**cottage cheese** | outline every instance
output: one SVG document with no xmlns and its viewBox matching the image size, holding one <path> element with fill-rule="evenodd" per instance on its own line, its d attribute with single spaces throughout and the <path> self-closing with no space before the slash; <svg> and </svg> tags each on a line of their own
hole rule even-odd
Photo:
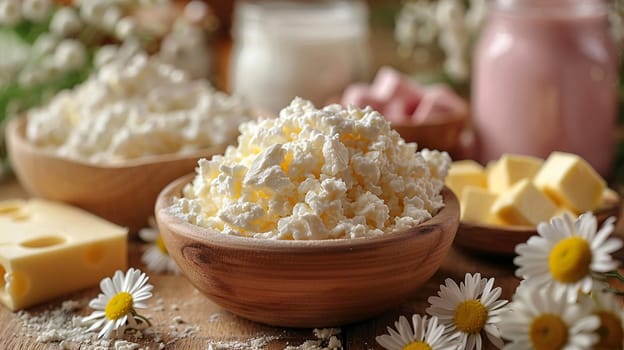
<svg viewBox="0 0 624 350">
<path fill-rule="evenodd" d="M 416 152 L 417 144 L 407 143 L 392 129 L 382 115 L 368 107 L 364 109 L 331 105 L 319 110 L 308 101 L 297 98 L 280 112 L 279 118 L 248 122 L 241 125 L 238 146 L 229 146 L 224 155 L 214 156 L 211 160 L 201 159 L 193 182 L 184 188 L 183 195 L 169 208 L 172 213 L 194 224 L 228 234 L 248 237 L 291 240 L 310 240 L 367 237 L 406 229 L 431 218 L 444 205 L 440 194 L 451 161 L 447 153 L 427 150 Z"/>
<path fill-rule="evenodd" d="M 205 80 L 191 80 L 181 71 L 142 54 L 138 54 L 129 58 L 114 60 L 103 65 L 99 71 L 73 90 L 60 92 L 44 108 L 29 111 L 26 138 L 38 146 L 51 149 L 60 155 L 95 162 L 112 163 L 143 156 L 171 153 L 186 153 L 211 146 L 234 143 L 238 134 L 238 124 L 251 118 L 250 111 L 240 99 L 217 91 Z"/>
</svg>

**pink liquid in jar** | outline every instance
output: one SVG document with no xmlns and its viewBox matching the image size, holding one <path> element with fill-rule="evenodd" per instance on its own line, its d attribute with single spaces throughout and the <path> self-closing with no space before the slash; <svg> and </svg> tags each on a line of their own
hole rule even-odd
<svg viewBox="0 0 624 350">
<path fill-rule="evenodd" d="M 500 0 L 495 3 L 475 51 L 474 72 L 472 83 L 472 113 L 475 131 L 478 158 L 483 163 L 499 158 L 502 153 L 525 154 L 545 158 L 553 151 L 562 151 L 577 154 L 585 159 L 603 176 L 609 176 L 614 158 L 614 135 L 617 99 L 617 55 L 608 28 L 606 3 L 596 0 Z"/>
</svg>

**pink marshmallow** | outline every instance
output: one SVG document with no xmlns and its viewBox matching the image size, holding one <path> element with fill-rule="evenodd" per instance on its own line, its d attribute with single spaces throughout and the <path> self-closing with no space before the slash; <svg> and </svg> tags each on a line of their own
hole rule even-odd
<svg viewBox="0 0 624 350">
<path fill-rule="evenodd" d="M 349 86 L 344 92 L 341 99 L 340 104 L 344 106 L 353 105 L 362 108 L 369 106 L 378 111 L 382 109 L 383 105 L 384 104 L 377 99 L 371 96 L 368 85 L 360 83 L 356 83 Z"/>
<path fill-rule="evenodd" d="M 429 122 L 438 122 L 445 121 L 453 115 L 465 113 L 468 107 L 465 102 L 450 89 L 445 86 L 432 86 L 426 90 L 420 104 L 413 114 L 411 119 L 414 123 L 419 124 Z"/>
<path fill-rule="evenodd" d="M 364 97 L 369 94 L 369 88 L 367 84 L 361 83 L 355 83 L 348 86 L 343 93 L 340 101 L 340 105 L 347 106 L 352 104 L 357 106 L 361 106 L 361 102 Z"/>
<path fill-rule="evenodd" d="M 385 102 L 396 99 L 407 100 L 411 100 L 415 97 L 421 98 L 423 90 L 420 85 L 405 75 L 390 67 L 384 66 L 379 69 L 371 86 L 371 93 L 379 99 Z"/>
<path fill-rule="evenodd" d="M 393 123 L 397 123 L 402 124 L 408 123 L 410 120 L 410 114 L 405 114 L 406 106 L 404 101 L 399 99 L 394 99 L 396 100 L 391 100 L 386 103 L 382 111 L 380 111 L 384 116 L 388 120 Z"/>
</svg>

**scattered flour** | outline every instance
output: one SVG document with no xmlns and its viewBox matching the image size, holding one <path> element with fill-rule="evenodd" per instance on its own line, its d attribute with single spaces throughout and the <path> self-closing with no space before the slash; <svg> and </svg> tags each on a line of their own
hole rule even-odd
<svg viewBox="0 0 624 350">
<path fill-rule="evenodd" d="M 81 302 L 70 300 L 62 303 L 60 307 L 36 313 L 32 313 L 20 310 L 17 314 L 22 322 L 22 328 L 25 335 L 34 338 L 37 343 L 57 343 L 61 349 L 76 349 L 111 350 L 137 350 L 148 349 L 148 347 L 141 347 L 140 342 L 148 341 L 155 344 L 160 350 L 170 346 L 178 341 L 199 332 L 199 326 L 186 326 L 179 329 L 178 325 L 185 323 L 180 316 L 174 317 L 172 323 L 167 328 L 165 341 L 162 334 L 156 329 L 164 326 L 157 326 L 142 330 L 129 329 L 124 332 L 124 339 L 98 339 L 96 332 L 87 332 L 87 327 L 81 323 L 81 316 L 75 313 L 84 306 Z"/>
<path fill-rule="evenodd" d="M 81 317 L 75 314 L 75 311 L 81 308 L 81 304 L 76 301 L 70 300 L 62 303 L 59 308 L 44 311 L 38 314 L 32 314 L 25 311 L 18 312 L 18 315 L 22 322 L 23 330 L 29 337 L 35 337 L 35 340 L 40 343 L 49 343 L 58 342 L 61 348 L 65 349 L 69 348 L 69 343 L 78 343 L 87 345 L 94 348 L 100 347 L 108 349 L 111 345 L 109 340 L 97 340 L 97 333 L 86 333 L 86 327 L 81 326 Z"/>
<path fill-rule="evenodd" d="M 317 340 L 309 340 L 298 346 L 289 346 L 284 349 L 286 350 L 342 350 L 343 348 L 342 344 L 340 339 L 336 336 L 341 333 L 341 329 L 337 328 L 326 328 L 324 329 L 314 329 L 314 334 L 317 338 Z"/>
<path fill-rule="evenodd" d="M 208 350 L 261 350 L 270 342 L 280 338 L 276 336 L 260 336 L 255 338 L 254 338 L 243 341 L 228 341 L 212 342 L 208 344 Z"/>
</svg>

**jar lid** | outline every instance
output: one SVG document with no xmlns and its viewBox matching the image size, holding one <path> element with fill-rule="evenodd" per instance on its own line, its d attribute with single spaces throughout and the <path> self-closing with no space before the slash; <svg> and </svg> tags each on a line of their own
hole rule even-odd
<svg viewBox="0 0 624 350">
<path fill-rule="evenodd" d="M 237 2 L 234 15 L 233 35 L 237 36 L 243 32 L 245 36 L 256 36 L 265 35 L 295 38 L 306 40 L 340 38 L 366 35 L 368 29 L 368 10 L 366 4 L 362 1 L 352 1 L 344 0 L 334 1 L 330 0 L 318 1 L 293 1 L 271 0 L 260 1 L 249 0 Z"/>
</svg>

